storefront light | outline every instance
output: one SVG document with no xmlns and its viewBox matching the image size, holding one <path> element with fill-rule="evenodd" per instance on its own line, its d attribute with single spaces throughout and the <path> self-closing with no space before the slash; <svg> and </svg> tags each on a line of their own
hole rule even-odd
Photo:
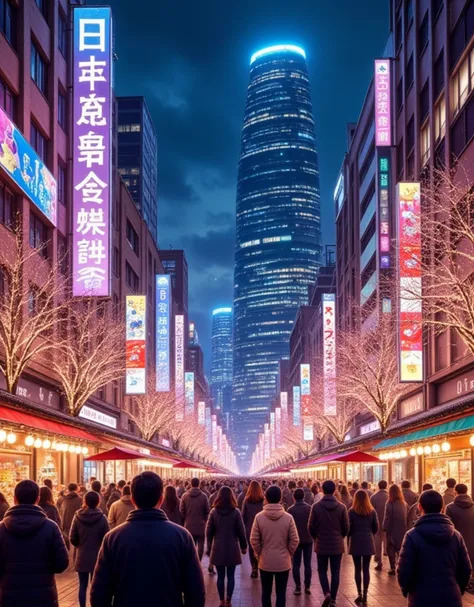
<svg viewBox="0 0 474 607">
<path fill-rule="evenodd" d="M 0 429 L 0 442 L 5 442 L 7 437 L 7 435 L 6 431 L 2 429 L 1 431 Z"/>
<path fill-rule="evenodd" d="M 55 447 L 54 447 L 57 452 L 62 451 L 62 445 L 63 447 L 62 443 L 58 442 L 56 442 Z"/>
<path fill-rule="evenodd" d="M 388 459 L 390 459 L 390 460 L 394 458 L 394 452 L 389 452 L 388 455 Z"/>
<path fill-rule="evenodd" d="M 25 444 L 28 448 L 29 447 L 33 446 L 34 442 L 34 438 L 32 435 L 28 435 L 25 439 Z"/>
<path fill-rule="evenodd" d="M 88 447 L 82 447 L 82 453 L 84 456 L 88 454 L 89 450 Z"/>
<path fill-rule="evenodd" d="M 446 453 L 450 451 L 451 447 L 450 443 L 447 441 L 446 441 L 442 443 L 441 448 L 444 453 Z"/>
<path fill-rule="evenodd" d="M 400 459 L 401 455 L 401 452 L 400 451 L 396 451 L 394 454 L 394 458 L 396 459 Z"/>
<path fill-rule="evenodd" d="M 409 454 L 410 452 L 410 456 L 416 456 L 417 452 L 415 448 L 411 448 Z"/>
<path fill-rule="evenodd" d="M 440 445 L 436 443 L 434 445 L 433 443 L 432 449 L 433 453 L 437 454 L 440 453 L 441 449 Z"/>
<path fill-rule="evenodd" d="M 42 440 L 40 438 L 36 438 L 34 442 L 34 446 L 37 450 L 38 449 L 42 447 Z"/>
<path fill-rule="evenodd" d="M 45 439 L 44 441 L 43 439 L 42 447 L 45 449 L 50 449 L 51 447 L 51 441 L 49 439 Z"/>
<path fill-rule="evenodd" d="M 424 451 L 423 447 L 419 446 L 416 451 L 418 455 L 423 455 Z"/>
<path fill-rule="evenodd" d="M 424 454 L 427 455 L 431 455 L 432 451 L 432 450 L 431 446 L 428 445 L 424 447 Z"/>
<path fill-rule="evenodd" d="M 68 444 L 64 443 L 63 445 L 62 443 L 62 449 L 60 449 L 64 452 L 67 452 L 69 447 Z"/>
<path fill-rule="evenodd" d="M 408 454 L 406 450 L 404 449 L 403 448 L 400 452 L 400 457 L 402 458 L 406 458 Z"/>
<path fill-rule="evenodd" d="M 474 436 L 473 434 L 470 438 L 470 445 L 473 446 L 474 446 Z"/>
<path fill-rule="evenodd" d="M 12 432 L 8 433 L 8 434 L 6 438 L 8 444 L 13 444 L 16 442 L 17 438 L 15 433 Z"/>
<path fill-rule="evenodd" d="M 80 446 L 76 446 L 75 449 L 76 454 L 80 454 L 81 452 L 81 448 Z"/>
<path fill-rule="evenodd" d="M 68 449 L 70 454 L 75 453 L 75 446 L 73 445 L 69 445 Z"/>
</svg>

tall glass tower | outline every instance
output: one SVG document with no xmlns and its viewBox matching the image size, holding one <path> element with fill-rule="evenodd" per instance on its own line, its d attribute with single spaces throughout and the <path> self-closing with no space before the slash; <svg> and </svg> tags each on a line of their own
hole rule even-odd
<svg viewBox="0 0 474 607">
<path fill-rule="evenodd" d="M 229 412 L 231 402 L 232 382 L 232 339 L 233 325 L 232 308 L 228 307 L 217 308 L 213 312 L 212 335 L 212 357 L 211 380 L 211 391 L 214 401 L 214 406 L 225 413 Z"/>
<path fill-rule="evenodd" d="M 238 171 L 234 297 L 234 346 L 232 416 L 234 445 L 244 467 L 249 461 L 275 395 L 279 360 L 289 357 L 289 340 L 298 307 L 308 303 L 308 285 L 314 283 L 321 261 L 319 168 L 309 82 L 304 49 L 291 45 L 279 45 L 260 50 L 252 55 Z"/>
</svg>

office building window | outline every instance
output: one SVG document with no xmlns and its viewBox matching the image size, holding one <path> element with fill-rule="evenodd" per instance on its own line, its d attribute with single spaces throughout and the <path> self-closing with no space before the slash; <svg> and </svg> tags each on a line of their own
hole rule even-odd
<svg viewBox="0 0 474 607">
<path fill-rule="evenodd" d="M 9 0 L 0 0 L 0 30 L 5 36 L 8 42 L 15 48 L 16 44 L 17 9 Z"/>
<path fill-rule="evenodd" d="M 420 96 L 420 122 L 423 122 L 429 111 L 429 79 L 427 79 L 421 91 Z"/>
<path fill-rule="evenodd" d="M 30 226 L 29 237 L 30 247 L 38 249 L 43 258 L 47 258 L 48 254 L 47 250 L 48 232 L 48 228 L 37 216 L 30 212 Z"/>
<path fill-rule="evenodd" d="M 466 58 L 453 78 L 452 83 L 452 106 L 453 118 L 457 115 L 466 102 L 467 99 L 474 86 L 474 48 Z"/>
<path fill-rule="evenodd" d="M 469 43 L 474 33 L 474 0 L 468 0 L 468 1 L 464 9 L 459 18 L 450 38 L 451 62 L 451 67 L 454 67 L 461 56 L 468 43 Z"/>
<path fill-rule="evenodd" d="M 136 124 L 120 125 L 118 127 L 118 132 L 140 132 L 141 130 L 141 125 L 138 123 L 134 123 Z"/>
<path fill-rule="evenodd" d="M 406 136 L 407 148 L 407 154 L 411 151 L 414 146 L 414 116 L 412 116 L 407 125 L 407 132 Z"/>
<path fill-rule="evenodd" d="M 0 181 L 0 222 L 7 227 L 10 227 L 14 224 L 16 211 L 15 198 L 14 194 L 10 191 L 4 183 Z"/>
<path fill-rule="evenodd" d="M 397 86 L 396 93 L 396 104 L 397 116 L 401 110 L 403 106 L 404 97 L 403 82 L 403 77 L 402 77 L 399 82 Z"/>
<path fill-rule="evenodd" d="M 41 159 L 46 163 L 47 151 L 47 141 L 39 131 L 32 121 L 30 131 L 30 142 L 33 147 L 36 151 Z"/>
<path fill-rule="evenodd" d="M 58 11 L 58 48 L 65 59 L 67 56 L 67 21 L 65 15 L 60 8 Z"/>
<path fill-rule="evenodd" d="M 421 163 L 423 167 L 428 161 L 430 156 L 430 126 L 428 121 L 421 129 Z"/>
<path fill-rule="evenodd" d="M 118 247 L 114 247 L 113 254 L 113 271 L 116 277 L 120 277 L 120 255 Z"/>
<path fill-rule="evenodd" d="M 67 239 L 58 233 L 57 239 L 58 255 L 58 263 L 60 271 L 62 275 L 67 276 L 68 272 L 68 254 Z"/>
<path fill-rule="evenodd" d="M 403 137 L 398 144 L 396 152 L 397 162 L 397 176 L 399 181 L 403 178 L 404 164 L 404 144 Z"/>
<path fill-rule="evenodd" d="M 441 92 L 444 86 L 444 49 L 442 49 L 435 62 L 434 69 L 434 98 L 437 98 Z"/>
<path fill-rule="evenodd" d="M 446 103 L 444 95 L 436 105 L 434 109 L 435 135 L 435 142 L 437 143 L 444 137 L 446 128 Z"/>
<path fill-rule="evenodd" d="M 67 98 L 65 93 L 60 89 L 58 91 L 58 122 L 62 129 L 67 133 Z"/>
<path fill-rule="evenodd" d="M 126 237 L 128 242 L 130 246 L 137 256 L 139 255 L 139 238 L 130 221 L 127 219 L 126 232 Z"/>
<path fill-rule="evenodd" d="M 46 18 L 47 14 L 47 0 L 35 0 L 35 3 L 38 7 L 43 16 Z"/>
<path fill-rule="evenodd" d="M 125 280 L 127 285 L 133 292 L 137 293 L 139 290 L 139 278 L 127 261 L 126 264 L 126 271 Z"/>
<path fill-rule="evenodd" d="M 433 24 L 435 22 L 440 14 L 443 7 L 443 0 L 432 0 L 431 7 L 431 12 Z"/>
<path fill-rule="evenodd" d="M 38 294 L 36 286 L 30 285 L 28 296 L 28 311 L 30 315 L 32 315 L 36 314 L 37 310 L 38 302 Z"/>
<path fill-rule="evenodd" d="M 409 90 L 410 90 L 413 84 L 414 80 L 414 72 L 413 53 L 412 53 L 409 59 L 406 67 L 405 80 L 405 88 L 407 94 Z"/>
<path fill-rule="evenodd" d="M 0 107 L 6 112 L 9 117 L 13 120 L 15 119 L 15 97 L 13 93 L 9 88 L 7 84 L 0 78 Z"/>
<path fill-rule="evenodd" d="M 395 42 L 397 54 L 398 54 L 402 44 L 402 19 L 400 15 L 396 22 L 395 37 Z"/>
<path fill-rule="evenodd" d="M 66 165 L 61 161 L 63 160 L 58 159 L 58 178 L 57 182 L 58 194 L 58 199 L 60 203 L 66 206 L 67 198 L 67 170 Z"/>
<path fill-rule="evenodd" d="M 425 15 L 419 29 L 418 41 L 419 43 L 419 55 L 421 56 L 428 45 L 429 37 L 429 30 L 428 11 L 426 11 Z"/>
<path fill-rule="evenodd" d="M 406 12 L 406 29 L 408 30 L 410 27 L 413 21 L 414 12 L 413 7 L 413 0 L 406 0 L 406 6 L 405 4 Z"/>
<path fill-rule="evenodd" d="M 31 42 L 30 67 L 30 71 L 31 77 L 38 87 L 45 96 L 47 92 L 47 68 L 46 64 L 41 55 L 41 54 L 36 45 L 32 40 Z"/>
</svg>

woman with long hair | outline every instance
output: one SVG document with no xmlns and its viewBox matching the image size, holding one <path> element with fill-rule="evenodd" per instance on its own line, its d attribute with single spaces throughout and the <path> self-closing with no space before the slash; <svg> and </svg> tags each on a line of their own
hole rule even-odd
<svg viewBox="0 0 474 607">
<path fill-rule="evenodd" d="M 358 595 L 354 602 L 357 604 L 367 604 L 367 599 L 368 589 L 370 581 L 370 564 L 371 558 L 375 553 L 375 536 L 378 530 L 379 526 L 377 515 L 365 490 L 359 490 L 354 494 L 352 506 L 349 511 L 349 553 L 353 559 L 355 570 L 355 579 Z"/>
<path fill-rule="evenodd" d="M 347 507 L 348 511 L 352 504 L 352 498 L 348 489 L 347 485 L 343 484 L 340 488 L 340 493 L 341 499 L 340 501 Z"/>
<path fill-rule="evenodd" d="M 55 505 L 53 495 L 51 489 L 47 486 L 41 486 L 39 494 L 39 501 L 38 506 L 41 507 L 49 519 L 53 520 L 60 527 L 61 522 L 58 510 Z"/>
<path fill-rule="evenodd" d="M 161 508 L 165 513 L 170 521 L 179 525 L 182 526 L 184 522 L 180 512 L 180 503 L 181 501 L 177 494 L 176 488 L 172 485 L 168 485 L 165 489 L 164 494 L 164 499 Z"/>
<path fill-rule="evenodd" d="M 206 530 L 207 544 L 207 553 L 210 558 L 210 564 L 217 568 L 217 585 L 221 607 L 231 607 L 231 601 L 235 585 L 235 574 L 236 566 L 242 563 L 241 553 L 245 555 L 247 548 L 247 542 L 245 530 L 241 514 L 237 507 L 237 503 L 234 493 L 230 487 L 224 486 L 220 490 L 209 517 Z M 227 590 L 225 582 L 227 576 Z"/>
<path fill-rule="evenodd" d="M 250 543 L 250 536 L 253 523 L 257 514 L 263 510 L 264 500 L 264 494 L 261 486 L 259 482 L 255 480 L 252 480 L 247 491 L 247 493 L 242 506 L 242 516 L 245 527 L 246 535 L 249 547 L 249 555 L 250 563 L 252 568 L 251 577 L 255 579 L 258 578 L 258 563 L 255 557 L 253 549 Z"/>
<path fill-rule="evenodd" d="M 407 521 L 408 507 L 405 501 L 401 490 L 398 485 L 394 484 L 390 486 L 388 499 L 386 504 L 383 525 L 383 529 L 386 533 L 387 543 L 387 553 L 389 558 L 390 566 L 389 575 L 395 575 L 396 560 L 400 551 L 403 540 L 407 530 Z"/>
</svg>

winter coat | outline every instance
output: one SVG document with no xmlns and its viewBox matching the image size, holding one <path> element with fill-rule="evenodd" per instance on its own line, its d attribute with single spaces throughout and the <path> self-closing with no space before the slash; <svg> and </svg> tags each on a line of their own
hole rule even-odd
<svg viewBox="0 0 474 607">
<path fill-rule="evenodd" d="M 152 605 L 163 607 L 205 607 L 205 591 L 203 575 L 192 537 L 186 530 L 169 521 L 163 511 L 156 509 L 144 510 L 138 509 L 130 512 L 126 522 L 113 530 L 106 535 L 99 553 L 91 588 L 91 607 L 124 607 Z"/>
<path fill-rule="evenodd" d="M 413 527 L 415 523 L 421 515 L 421 514 L 418 508 L 418 502 L 417 502 L 411 506 L 408 511 L 407 518 L 407 530 L 413 528 Z"/>
<path fill-rule="evenodd" d="M 7 502 L 5 502 L 0 504 L 0 521 L 3 520 L 5 514 L 9 508 L 9 506 Z"/>
<path fill-rule="evenodd" d="M 206 495 L 198 488 L 193 488 L 184 494 L 181 499 L 180 512 L 184 520 L 184 527 L 190 532 L 192 536 L 204 536 L 207 520 L 210 510 L 209 501 Z"/>
<path fill-rule="evenodd" d="M 76 492 L 72 492 L 67 494 L 62 502 L 59 510 L 61 518 L 61 529 L 68 537 L 72 522 L 75 514 L 78 510 L 82 508 L 83 500 Z"/>
<path fill-rule="evenodd" d="M 254 520 L 257 514 L 263 510 L 264 501 L 254 503 L 249 501 L 245 499 L 243 504 L 242 511 L 242 516 L 246 532 L 247 540 L 250 540 L 250 535 Z"/>
<path fill-rule="evenodd" d="M 402 489 L 402 492 L 404 499 L 408 506 L 408 508 L 415 504 L 418 500 L 418 494 L 413 491 L 414 490 L 408 489 Z"/>
<path fill-rule="evenodd" d="M 61 525 L 61 521 L 58 510 L 54 505 L 47 503 L 41 503 L 41 501 L 38 505 L 45 513 L 49 519 L 53 521 L 59 526 Z"/>
<path fill-rule="evenodd" d="M 209 516 L 206 529 L 207 547 L 208 554 L 210 555 L 210 563 L 215 566 L 236 566 L 242 564 L 241 550 L 247 550 L 247 542 L 245 530 L 240 510 L 236 509 L 229 509 L 213 508 Z"/>
<path fill-rule="evenodd" d="M 456 530 L 459 531 L 465 542 L 470 558 L 472 564 L 474 564 L 474 503 L 470 496 L 466 495 L 457 495 L 453 502 L 446 507 L 446 514 L 452 521 Z"/>
<path fill-rule="evenodd" d="M 388 490 L 379 490 L 371 496 L 370 501 L 375 510 L 377 514 L 379 525 L 381 528 L 383 523 L 385 514 L 385 507 L 388 500 Z"/>
<path fill-rule="evenodd" d="M 335 496 L 331 495 L 325 495 L 322 499 L 312 507 L 308 527 L 309 532 L 311 536 L 315 541 L 315 552 L 324 555 L 336 555 L 344 553 L 344 539 L 347 535 L 349 530 L 349 523 L 347 510 L 345 506 L 337 500 Z"/>
<path fill-rule="evenodd" d="M 288 571 L 292 566 L 291 558 L 299 545 L 299 539 L 294 519 L 291 515 L 286 512 L 281 504 L 266 504 L 263 509 L 255 518 L 251 533 L 250 542 L 258 561 L 258 566 L 261 570 L 273 572 Z"/>
<path fill-rule="evenodd" d="M 400 550 L 407 528 L 407 520 L 408 508 L 406 502 L 396 500 L 398 501 L 393 502 L 387 501 L 385 511 L 383 522 L 383 529 L 387 535 L 387 542 L 392 544 L 396 552 Z"/>
<path fill-rule="evenodd" d="M 99 508 L 106 516 L 107 514 L 107 501 L 104 495 L 100 494 Z"/>
<path fill-rule="evenodd" d="M 356 556 L 364 556 L 375 555 L 375 542 L 374 538 L 379 528 L 378 518 L 375 509 L 369 515 L 359 515 L 352 508 L 349 512 L 349 554 Z"/>
<path fill-rule="evenodd" d="M 445 506 L 447 506 L 453 502 L 456 496 L 455 490 L 451 488 L 447 488 L 444 492 L 443 497 L 443 501 Z"/>
<path fill-rule="evenodd" d="M 86 572 L 93 573 L 101 544 L 104 537 L 109 530 L 109 525 L 105 516 L 99 508 L 83 508 L 76 512 L 71 528 L 69 537 L 71 544 L 77 548 L 75 552 L 75 570 L 79 572 Z"/>
<path fill-rule="evenodd" d="M 32 505 L 18 505 L 9 509 L 0 525 L 0 606 L 5 607 L 58 607 L 59 603 L 55 580 L 55 574 L 63 572 L 68 566 L 68 553 L 60 530 L 56 524 L 50 520 L 40 507 Z"/>
<path fill-rule="evenodd" d="M 350 495 L 341 495 L 341 503 L 348 509 L 348 511 L 352 504 L 352 499 Z M 316 503 L 318 502 L 315 499 Z M 319 493 L 318 496 L 320 495 Z"/>
<path fill-rule="evenodd" d="M 312 538 L 308 530 L 308 524 L 311 511 L 311 506 L 302 500 L 298 500 L 288 509 L 288 513 L 294 518 L 299 538 L 300 544 L 312 543 Z"/>
<path fill-rule="evenodd" d="M 175 509 L 173 510 L 170 509 L 164 501 L 161 508 L 166 515 L 170 521 L 181 526 L 184 524 L 183 518 L 180 512 L 180 508 L 181 500 L 177 497 L 177 503 Z"/>
<path fill-rule="evenodd" d="M 247 491 L 243 491 L 239 493 L 237 500 L 238 507 L 241 512 L 244 500 L 246 496 Z"/>
<path fill-rule="evenodd" d="M 282 502 L 284 506 L 287 510 L 295 503 L 292 492 L 291 491 L 288 487 L 285 487 L 282 491 Z"/>
<path fill-rule="evenodd" d="M 131 500 L 131 496 L 125 495 L 111 505 L 108 515 L 108 521 L 111 529 L 112 529 L 125 522 L 127 519 L 129 512 L 135 508 Z"/>
<path fill-rule="evenodd" d="M 311 506 L 314 502 L 314 496 L 310 489 L 306 486 L 303 488 L 304 492 L 304 501 Z"/>
<path fill-rule="evenodd" d="M 121 497 L 121 492 L 117 489 L 115 489 L 110 495 L 107 500 L 107 511 L 110 511 L 112 504 L 119 500 Z"/>
<path fill-rule="evenodd" d="M 414 527 L 406 535 L 400 553 L 397 569 L 398 581 L 404 595 L 408 600 L 409 607 L 462 607 L 462 596 L 468 584 L 472 570 L 465 544 L 460 534 L 446 515 L 442 514 L 428 514 L 419 518 Z"/>
</svg>

